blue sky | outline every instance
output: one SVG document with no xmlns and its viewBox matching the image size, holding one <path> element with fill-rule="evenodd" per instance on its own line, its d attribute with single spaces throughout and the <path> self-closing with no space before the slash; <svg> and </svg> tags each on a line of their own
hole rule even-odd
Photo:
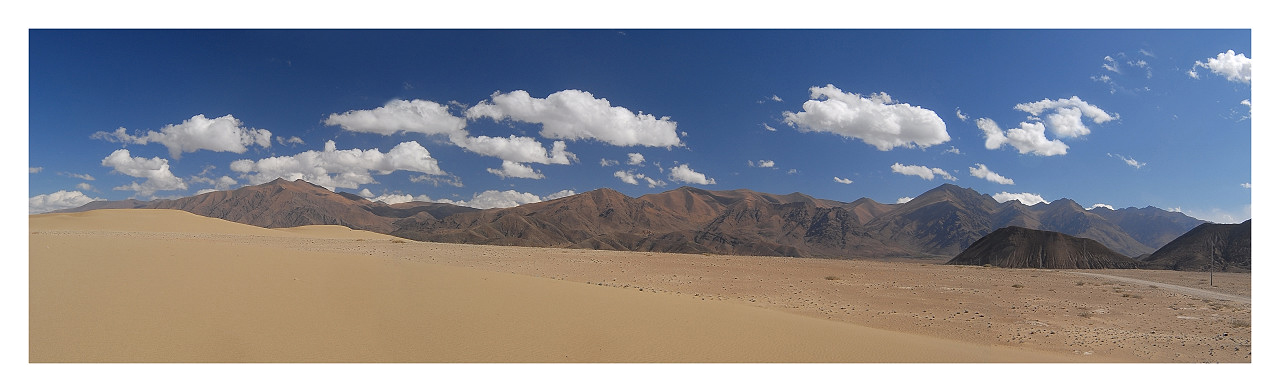
<svg viewBox="0 0 1280 392">
<path fill-rule="evenodd" d="M 231 189 L 286 176 L 385 201 L 422 200 L 454 202 L 483 207 L 510 205 L 607 187 L 635 196 L 684 186 L 805 194 L 844 202 L 866 197 L 890 204 L 948 182 L 1005 198 L 1025 200 L 1071 198 L 1085 206 L 1159 207 L 1222 223 L 1251 218 L 1251 33 L 1240 30 L 641 30 L 31 30 L 29 37 L 29 195 L 32 213 L 97 199 L 186 197 L 210 189 Z"/>
</svg>

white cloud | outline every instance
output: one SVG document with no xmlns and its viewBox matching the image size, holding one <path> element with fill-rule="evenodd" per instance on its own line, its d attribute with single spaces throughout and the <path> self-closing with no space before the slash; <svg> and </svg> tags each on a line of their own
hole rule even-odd
<svg viewBox="0 0 1280 392">
<path fill-rule="evenodd" d="M 798 174 L 798 170 L 793 168 L 794 169 L 789 169 L 787 172 L 787 174 L 791 175 L 794 174 Z"/>
<path fill-rule="evenodd" d="M 610 160 L 602 158 L 599 164 L 603 167 L 613 166 L 619 164 L 619 161 L 615 160 Z"/>
<path fill-rule="evenodd" d="M 851 184 L 853 181 L 850 179 L 845 178 L 841 178 L 837 176 L 838 177 L 834 177 L 834 181 L 838 183 L 845 184 Z"/>
<path fill-rule="evenodd" d="M 365 188 L 360 191 L 356 194 L 367 199 L 371 199 L 375 197 L 375 196 L 369 189 Z"/>
<path fill-rule="evenodd" d="M 43 167 L 29 167 L 29 174 L 33 174 L 41 172 L 43 169 Z"/>
<path fill-rule="evenodd" d="M 565 165 L 570 164 L 571 160 L 577 161 L 576 155 L 566 151 L 566 143 L 562 141 L 553 141 L 553 149 L 549 152 L 534 138 L 513 135 L 505 138 L 482 136 L 459 138 L 455 141 L 458 146 L 481 155 L 500 158 L 505 161 L 524 163 L 558 164 Z"/>
<path fill-rule="evenodd" d="M 460 188 L 464 186 L 459 177 L 452 175 L 447 174 L 439 176 L 433 175 L 420 175 L 412 176 L 408 179 L 413 183 L 426 182 L 430 182 L 437 187 L 442 183 Z"/>
<path fill-rule="evenodd" d="M 79 179 L 87 181 L 94 181 L 95 179 L 94 177 L 88 174 L 81 174 L 64 172 L 60 172 L 57 174 L 65 176 Z"/>
<path fill-rule="evenodd" d="M 277 143 L 283 145 L 289 144 L 296 145 L 301 145 L 306 143 L 302 139 L 297 136 L 291 136 L 288 138 L 284 138 L 278 135 L 276 138 Z"/>
<path fill-rule="evenodd" d="M 638 153 L 628 153 L 628 160 L 627 164 L 635 166 L 642 166 L 645 158 L 642 154 Z"/>
<path fill-rule="evenodd" d="M 1057 136 L 1061 138 L 1072 138 L 1087 135 L 1091 132 L 1083 123 L 1083 117 L 1087 116 L 1094 124 L 1101 124 L 1118 118 L 1118 115 L 1110 114 L 1098 107 L 1090 104 L 1073 95 L 1070 99 L 1046 100 L 1015 105 L 1015 109 L 1026 112 L 1034 116 L 1038 116 L 1047 111 L 1051 112 L 1045 116 L 1050 130 Z"/>
<path fill-rule="evenodd" d="M 269 148 L 271 141 L 271 132 L 266 130 L 245 128 L 240 120 L 228 115 L 212 119 L 206 118 L 202 113 L 178 124 L 168 124 L 158 132 L 152 130 L 141 136 L 129 135 L 122 126 L 111 133 L 99 132 L 92 134 L 92 138 L 124 143 L 140 144 L 159 143 L 166 146 L 172 158 L 180 158 L 182 153 L 200 150 L 241 153 L 247 152 L 247 146 L 256 145 Z"/>
<path fill-rule="evenodd" d="M 895 204 L 901 204 L 906 203 L 914 199 L 913 197 L 902 197 L 897 199 Z"/>
<path fill-rule="evenodd" d="M 1140 169 L 1148 163 L 1140 162 L 1130 157 L 1126 157 L 1121 155 L 1108 153 L 1107 154 L 1108 157 L 1113 157 L 1121 160 L 1128 165 L 1133 167 L 1136 169 Z"/>
<path fill-rule="evenodd" d="M 998 202 L 1003 203 L 1012 200 L 1016 200 L 1025 205 L 1031 206 L 1040 203 L 1047 203 L 1045 199 L 1038 194 L 1028 193 L 1017 193 L 1001 192 L 991 196 Z"/>
<path fill-rule="evenodd" d="M 1108 55 L 1109 56 L 1104 56 L 1104 63 L 1102 67 L 1107 70 L 1115 73 L 1119 73 L 1119 67 L 1118 63 L 1115 59 Z"/>
<path fill-rule="evenodd" d="M 1251 189 L 1251 183 L 1247 182 L 1245 183 L 1240 184 L 1242 188 Z"/>
<path fill-rule="evenodd" d="M 959 119 L 963 122 L 968 120 L 969 119 L 969 115 L 962 113 L 960 109 L 956 107 L 955 113 L 958 119 Z"/>
<path fill-rule="evenodd" d="M 216 179 L 198 176 L 195 176 L 189 179 L 191 183 L 202 183 L 212 185 L 213 188 L 202 189 L 196 192 L 196 195 L 215 191 L 222 191 L 229 190 L 238 183 L 236 180 L 228 176 L 223 176 Z"/>
<path fill-rule="evenodd" d="M 543 201 L 548 201 L 570 196 L 576 195 L 576 192 L 571 190 L 562 190 L 551 194 L 543 198 Z"/>
<path fill-rule="evenodd" d="M 503 160 L 501 169 L 487 168 L 486 171 L 504 178 L 515 178 L 538 179 L 546 178 L 543 174 L 526 165 L 510 161 Z"/>
<path fill-rule="evenodd" d="M 1092 210 L 1098 208 L 1105 208 L 1111 210 L 1116 210 L 1113 206 L 1106 204 L 1101 203 L 1097 203 L 1086 209 L 1088 210 Z"/>
<path fill-rule="evenodd" d="M 775 94 L 770 97 L 770 99 L 776 102 L 783 102 L 783 100 Z"/>
<path fill-rule="evenodd" d="M 961 153 L 959 149 L 953 146 L 943 152 L 945 153 L 949 153 L 957 155 L 960 155 Z"/>
<path fill-rule="evenodd" d="M 771 160 L 764 160 L 752 161 L 748 160 L 748 166 L 754 167 L 769 168 L 775 168 L 775 162 Z"/>
<path fill-rule="evenodd" d="M 230 169 L 247 177 L 249 184 L 259 184 L 282 178 L 290 181 L 300 179 L 329 189 L 342 188 L 356 189 L 362 185 L 377 182 L 372 178 L 371 171 L 383 175 L 400 170 L 422 173 L 428 175 L 447 175 L 428 151 L 415 141 L 402 142 L 385 154 L 377 149 L 362 150 L 358 149 L 337 150 L 335 141 L 326 141 L 324 151 L 305 151 L 295 155 L 265 158 L 257 161 L 239 160 L 231 162 Z"/>
<path fill-rule="evenodd" d="M 824 87 L 810 87 L 811 99 L 802 105 L 803 111 L 799 113 L 783 112 L 784 121 L 802 132 L 828 132 L 854 139 L 858 139 L 884 152 L 897 147 L 926 147 L 942 143 L 950 140 L 945 124 L 936 113 L 930 110 L 893 101 L 887 93 L 872 94 L 866 97 L 853 93 L 846 93 L 829 84 Z"/>
<path fill-rule="evenodd" d="M 546 98 L 532 98 L 527 91 L 518 90 L 506 94 L 494 93 L 490 99 L 466 110 L 466 116 L 471 119 L 485 117 L 501 120 L 509 119 L 517 121 L 542 124 L 543 128 L 540 135 L 547 138 L 572 140 L 593 139 L 617 146 L 632 146 L 669 147 L 683 145 L 676 133 L 676 123 L 667 117 L 658 118 L 642 112 L 637 114 L 623 107 L 612 106 L 607 99 L 594 97 L 591 93 L 577 90 L 564 90 L 551 94 Z"/>
<path fill-rule="evenodd" d="M 140 157 L 132 157 L 128 149 L 120 149 L 115 151 L 100 162 L 104 166 L 111 167 L 116 172 L 133 177 L 147 179 L 141 184 L 134 182 L 128 185 L 112 188 L 116 190 L 133 190 L 138 197 L 151 197 L 156 191 L 175 190 L 187 190 L 187 184 L 172 174 L 167 159 L 156 157 L 148 159 Z"/>
<path fill-rule="evenodd" d="M 91 185 L 83 182 L 76 185 L 76 188 L 81 190 L 88 191 L 93 191 L 96 189 Z"/>
<path fill-rule="evenodd" d="M 79 207 L 84 205 L 90 202 L 103 199 L 89 197 L 78 191 L 72 191 L 60 190 L 53 193 L 34 196 L 29 198 L 29 214 L 38 214 L 63 209 Z"/>
<path fill-rule="evenodd" d="M 1048 140 L 1045 134 L 1045 126 L 1041 123 L 1030 123 L 1022 122 L 1020 128 L 1009 129 L 1006 133 L 994 121 L 988 118 L 978 118 L 974 123 L 983 131 L 986 141 L 984 146 L 988 149 L 997 149 L 1006 144 L 1012 145 L 1022 154 L 1032 153 L 1043 156 L 1065 155 L 1069 147 L 1063 142 L 1059 140 Z"/>
<path fill-rule="evenodd" d="M 715 180 L 693 170 L 688 167 L 688 164 L 681 164 L 670 169 L 669 178 L 670 180 L 679 182 L 705 185 L 716 184 Z"/>
<path fill-rule="evenodd" d="M 956 178 L 946 171 L 939 168 L 930 168 L 925 166 L 911 165 L 903 165 L 900 163 L 895 163 L 890 167 L 893 172 L 905 175 L 911 175 L 920 177 L 926 180 L 933 180 L 935 175 L 954 182 Z"/>
<path fill-rule="evenodd" d="M 1014 181 L 1008 178 L 1002 176 L 988 169 L 984 164 L 978 163 L 977 166 L 969 168 L 971 176 L 984 179 L 991 182 L 1007 185 L 1013 185 Z"/>
<path fill-rule="evenodd" d="M 633 185 L 639 185 L 639 180 L 644 180 L 647 184 L 649 188 L 654 188 L 667 185 L 665 181 L 657 180 L 640 173 L 636 173 L 629 171 L 616 171 L 613 175 L 625 183 Z"/>
<path fill-rule="evenodd" d="M 448 135 L 452 141 L 466 135 L 466 119 L 450 114 L 447 107 L 436 102 L 424 100 L 393 100 L 380 107 L 369 110 L 351 110 L 341 114 L 330 114 L 324 123 L 331 126 L 335 125 L 349 131 L 391 135 L 399 131 L 418 133 L 429 135 Z"/>
<path fill-rule="evenodd" d="M 775 132 L 776 130 L 776 128 L 772 127 L 766 123 L 762 123 L 763 127 L 767 130 L 771 132 Z"/>
<path fill-rule="evenodd" d="M 506 208 L 518 206 L 524 204 L 540 202 L 543 199 L 538 196 L 530 193 L 518 192 L 514 190 L 501 191 L 487 190 L 473 197 L 470 201 L 462 202 L 455 202 L 451 203 L 480 209 L 501 208 Z"/>
<path fill-rule="evenodd" d="M 1242 54 L 1235 53 L 1233 49 L 1226 52 L 1218 54 L 1215 58 L 1209 58 L 1205 61 L 1196 61 L 1192 68 L 1188 73 L 1193 78 L 1198 79 L 1198 74 L 1194 73 L 1196 68 L 1207 68 L 1215 74 L 1225 77 L 1230 81 L 1251 84 L 1251 59 Z"/>
</svg>

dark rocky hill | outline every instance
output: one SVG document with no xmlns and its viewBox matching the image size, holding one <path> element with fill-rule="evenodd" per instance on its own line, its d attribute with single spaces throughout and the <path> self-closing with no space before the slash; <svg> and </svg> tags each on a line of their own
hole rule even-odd
<svg viewBox="0 0 1280 392">
<path fill-rule="evenodd" d="M 945 264 L 952 265 L 988 265 L 1005 268 L 1087 269 L 1108 268 L 1133 268 L 1137 265 L 1133 259 L 1113 251 L 1094 240 L 1070 236 L 1062 233 L 1011 226 L 999 229 L 980 239 Z"/>
<path fill-rule="evenodd" d="M 1141 267 L 1152 269 L 1168 269 L 1190 271 L 1206 271 L 1210 269 L 1212 256 L 1212 267 L 1215 271 L 1236 272 L 1251 272 L 1251 219 L 1238 224 L 1220 224 L 1206 223 L 1198 226 L 1164 246 L 1151 255 L 1141 261 Z"/>
</svg>

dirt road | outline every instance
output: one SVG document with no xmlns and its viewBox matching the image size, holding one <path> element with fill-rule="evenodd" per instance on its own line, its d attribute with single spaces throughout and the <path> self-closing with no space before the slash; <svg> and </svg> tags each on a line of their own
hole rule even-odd
<svg viewBox="0 0 1280 392">
<path fill-rule="evenodd" d="M 1251 298 L 1206 290 L 1182 286 L 1139 279 L 1104 274 L 1080 272 L 1070 272 L 1074 274 L 1105 278 L 1138 284 L 1142 284 L 1154 286 L 1184 294 L 1203 298 L 1233 301 L 1242 303 L 1251 304 Z"/>
</svg>

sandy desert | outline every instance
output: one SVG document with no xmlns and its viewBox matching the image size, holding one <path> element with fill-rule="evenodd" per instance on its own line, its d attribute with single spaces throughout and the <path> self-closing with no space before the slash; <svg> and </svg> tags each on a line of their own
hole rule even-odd
<svg viewBox="0 0 1280 392">
<path fill-rule="evenodd" d="M 944 260 L 845 260 L 631 252 L 468 245 L 420 242 L 335 226 L 266 229 L 170 210 L 98 210 L 78 213 L 29 216 L 30 362 L 736 362 L 838 363 L 1021 362 L 1251 362 L 1251 275 L 1218 273 L 1211 288 L 1205 273 L 1133 270 L 1042 270 L 940 265 Z"/>
</svg>

